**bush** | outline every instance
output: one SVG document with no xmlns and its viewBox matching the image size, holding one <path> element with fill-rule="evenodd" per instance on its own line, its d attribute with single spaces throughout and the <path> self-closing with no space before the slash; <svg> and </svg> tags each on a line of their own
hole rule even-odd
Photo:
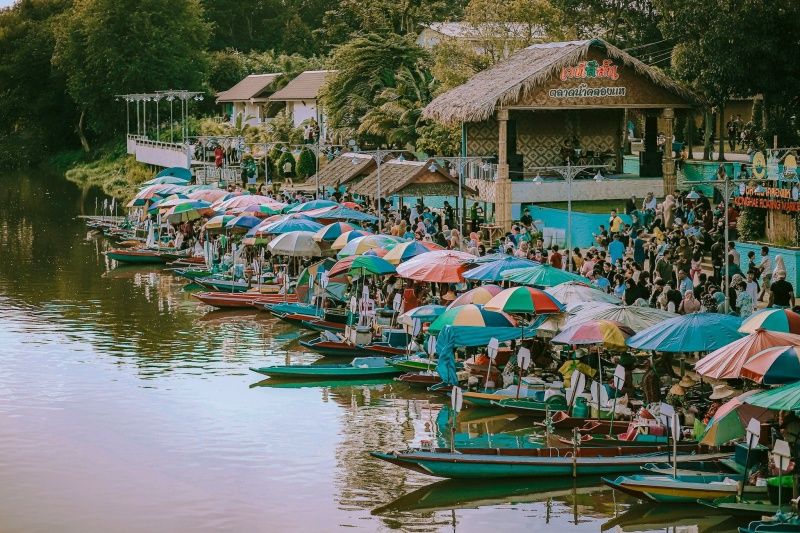
<svg viewBox="0 0 800 533">
<path fill-rule="evenodd" d="M 316 161 L 314 153 L 309 148 L 303 148 L 300 154 L 297 165 L 297 173 L 298 177 L 307 178 L 315 174 L 316 170 Z"/>
<path fill-rule="evenodd" d="M 764 236 L 766 220 L 766 209 L 746 207 L 741 210 L 737 223 L 737 229 L 741 239 L 747 241 L 756 241 L 760 239 Z"/>
<path fill-rule="evenodd" d="M 282 177 L 285 175 L 284 168 L 287 162 L 291 164 L 291 171 L 289 172 L 290 176 L 295 176 L 296 164 L 296 160 L 290 150 L 285 152 L 284 151 L 278 160 L 277 168 L 278 166 L 278 175 Z"/>
</svg>

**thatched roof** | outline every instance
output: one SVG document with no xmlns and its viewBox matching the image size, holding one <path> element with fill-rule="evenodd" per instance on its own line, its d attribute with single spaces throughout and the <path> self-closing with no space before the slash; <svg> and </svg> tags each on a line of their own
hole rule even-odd
<svg viewBox="0 0 800 533">
<path fill-rule="evenodd" d="M 217 102 L 223 102 L 246 101 L 259 97 L 266 98 L 272 85 L 281 75 L 281 73 L 271 73 L 267 74 L 253 74 L 246 77 L 229 89 L 221 92 L 217 94 Z"/>
<path fill-rule="evenodd" d="M 458 187 L 458 178 L 452 176 L 438 164 L 432 160 L 422 161 L 413 161 L 398 159 L 393 159 L 383 163 L 380 168 L 381 178 L 381 196 L 385 198 L 405 190 L 411 194 L 450 195 L 454 194 Z M 377 167 L 371 174 L 347 187 L 349 192 L 375 198 L 378 193 Z M 473 194 L 473 190 L 463 186 L 464 194 Z"/>
<path fill-rule="evenodd" d="M 347 153 L 339 156 L 325 164 L 318 172 L 319 182 L 320 186 L 333 187 L 344 184 L 357 177 L 366 175 L 373 171 L 376 165 L 372 156 L 368 154 L 352 153 Z M 313 176 L 306 181 L 313 183 L 317 179 Z"/>
<path fill-rule="evenodd" d="M 689 102 L 698 103 L 703 102 L 697 95 L 674 81 L 657 69 L 647 65 L 629 54 L 599 38 L 588 40 L 535 44 L 513 54 L 509 58 L 474 76 L 467 82 L 435 98 L 424 110 L 424 116 L 444 123 L 475 122 L 485 120 L 494 115 L 496 108 L 512 105 L 557 75 L 563 67 L 571 66 L 584 59 L 591 48 L 602 50 L 611 59 L 617 60 L 657 85 Z"/>
</svg>

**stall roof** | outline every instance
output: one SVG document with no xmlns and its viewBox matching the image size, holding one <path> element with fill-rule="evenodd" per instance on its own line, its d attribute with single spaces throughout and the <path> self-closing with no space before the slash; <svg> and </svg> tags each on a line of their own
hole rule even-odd
<svg viewBox="0 0 800 533">
<path fill-rule="evenodd" d="M 458 187 L 458 178 L 451 175 L 433 160 L 421 161 L 413 161 L 394 159 L 381 164 L 381 196 L 386 197 L 405 191 L 411 194 L 423 194 L 441 196 L 456 195 Z M 378 189 L 377 168 L 367 176 L 349 187 L 349 191 L 356 194 L 373 197 L 377 197 Z M 474 196 L 474 191 L 463 185 L 462 190 L 465 195 Z M 435 170 L 431 170 L 431 166 L 435 164 Z"/>
<path fill-rule="evenodd" d="M 271 96 L 269 100 L 276 101 L 305 100 L 313 100 L 317 98 L 320 91 L 325 82 L 331 75 L 337 72 L 334 70 L 319 70 L 315 71 L 306 71 L 301 73 L 293 79 L 284 87 Z"/>
<path fill-rule="evenodd" d="M 375 168 L 375 162 L 372 156 L 368 154 L 352 153 L 347 153 L 339 156 L 325 164 L 318 172 L 319 184 L 328 187 L 333 187 L 344 184 L 356 177 L 368 174 Z M 313 176 L 306 181 L 314 183 L 316 178 Z"/>
<path fill-rule="evenodd" d="M 660 69 L 649 66 L 620 49 L 599 38 L 584 40 L 535 44 L 513 54 L 507 59 L 477 74 L 465 83 L 435 98 L 424 110 L 424 116 L 446 123 L 473 122 L 485 120 L 494 115 L 496 108 L 512 105 L 552 79 L 563 69 L 584 60 L 591 49 L 601 50 L 611 59 L 617 60 L 654 84 L 691 105 L 702 103 L 701 98 L 664 74 Z"/>
</svg>

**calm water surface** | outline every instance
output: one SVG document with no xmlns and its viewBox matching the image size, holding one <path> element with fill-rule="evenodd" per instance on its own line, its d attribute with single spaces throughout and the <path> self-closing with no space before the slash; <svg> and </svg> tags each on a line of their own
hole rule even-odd
<svg viewBox="0 0 800 533">
<path fill-rule="evenodd" d="M 0 175 L 0 531 L 329 531 L 343 527 L 371 531 L 597 531 L 619 527 L 619 531 L 722 531 L 737 525 L 729 517 L 693 507 L 644 506 L 589 481 L 554 480 L 507 483 L 442 482 L 371 459 L 367 451 L 396 449 L 433 437 L 441 399 L 388 382 L 357 386 L 270 386 L 247 366 L 314 361 L 316 356 L 302 351 L 296 342 L 299 331 L 260 312 L 215 312 L 193 300 L 179 279 L 161 270 L 127 267 L 113 268 L 100 253 L 107 243 L 89 237 L 78 215 L 93 214 L 97 191 L 82 191 L 58 177 L 32 173 Z M 460 426 L 476 432 L 520 427 L 520 422 L 488 420 Z"/>
</svg>

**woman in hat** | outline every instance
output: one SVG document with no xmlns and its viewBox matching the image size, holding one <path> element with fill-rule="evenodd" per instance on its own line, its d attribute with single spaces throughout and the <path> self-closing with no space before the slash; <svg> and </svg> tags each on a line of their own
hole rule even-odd
<svg viewBox="0 0 800 533">
<path fill-rule="evenodd" d="M 712 393 L 708 398 L 713 401 L 703 419 L 703 424 L 707 425 L 716 412 L 728 399 L 732 397 L 735 393 L 727 384 L 718 384 L 713 387 Z"/>
</svg>

